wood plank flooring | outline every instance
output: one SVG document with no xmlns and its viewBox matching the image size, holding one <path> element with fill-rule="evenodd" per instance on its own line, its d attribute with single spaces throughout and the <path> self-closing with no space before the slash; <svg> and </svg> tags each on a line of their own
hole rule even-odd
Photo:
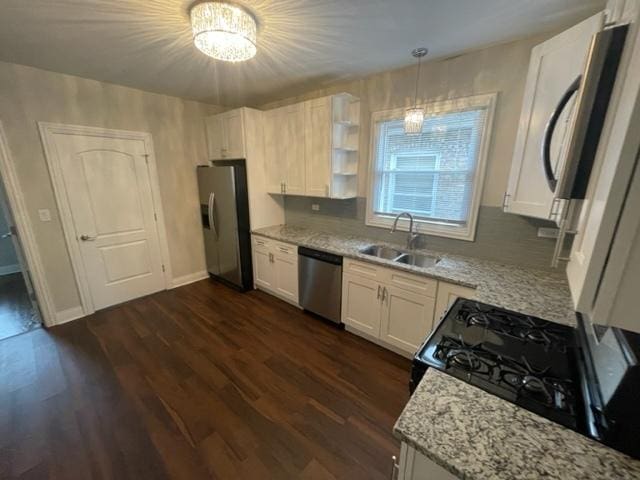
<svg viewBox="0 0 640 480">
<path fill-rule="evenodd" d="M 140 299 L 49 330 L 40 329 L 0 342 L 0 479 L 43 479 L 388 479 L 392 457 L 400 448 L 390 431 L 408 398 L 409 361 L 309 315 L 262 292 L 239 293 L 207 280 Z"/>
<path fill-rule="evenodd" d="M 21 272 L 0 276 L 0 340 L 9 337 L 23 333 L 34 329 L 40 327 L 39 319 L 32 306 L 25 283 Z"/>
</svg>

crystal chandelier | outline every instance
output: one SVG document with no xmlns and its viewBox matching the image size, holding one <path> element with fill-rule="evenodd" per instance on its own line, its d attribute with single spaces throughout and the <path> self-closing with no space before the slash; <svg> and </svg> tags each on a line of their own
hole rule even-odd
<svg viewBox="0 0 640 480">
<path fill-rule="evenodd" d="M 238 62 L 248 60 L 256 55 L 256 21 L 253 15 L 246 10 L 239 6 L 222 2 L 204 2 L 195 4 L 191 9 L 190 14 L 195 46 L 201 51 L 207 55 L 220 60 L 232 62 Z"/>
<path fill-rule="evenodd" d="M 424 120 L 424 109 L 417 107 L 417 98 L 420 75 L 421 60 L 428 52 L 427 48 L 421 47 L 422 48 L 417 48 L 412 51 L 412 56 L 418 60 L 418 66 L 416 79 L 414 103 L 414 107 L 406 110 L 404 121 L 404 128 L 405 134 L 421 134 Z"/>
</svg>

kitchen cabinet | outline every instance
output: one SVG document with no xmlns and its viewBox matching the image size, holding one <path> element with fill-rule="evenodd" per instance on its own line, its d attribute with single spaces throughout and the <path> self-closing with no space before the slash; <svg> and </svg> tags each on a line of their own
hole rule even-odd
<svg viewBox="0 0 640 480">
<path fill-rule="evenodd" d="M 473 299 L 475 296 L 475 289 L 445 282 L 439 281 L 438 287 L 434 317 L 434 327 L 438 324 L 442 317 L 457 298 L 461 297 L 462 298 Z"/>
<path fill-rule="evenodd" d="M 456 480 L 458 477 L 454 475 L 422 454 L 413 447 L 402 441 L 399 462 L 393 466 L 394 470 L 392 477 L 398 480 Z"/>
<path fill-rule="evenodd" d="M 343 281 L 342 306 L 342 320 L 344 324 L 350 326 L 375 338 L 379 338 L 381 317 L 380 309 L 381 287 L 379 283 L 373 280 L 355 275 L 347 274 L 343 274 Z"/>
<path fill-rule="evenodd" d="M 253 235 L 252 240 L 253 266 L 254 270 L 254 283 L 256 287 L 262 289 L 296 305 L 298 304 L 298 262 L 297 247 L 292 245 Z"/>
<path fill-rule="evenodd" d="M 264 112 L 254 109 L 244 107 L 239 109 L 233 110 L 205 118 L 205 126 L 209 151 L 209 160 L 219 160 L 235 158 L 244 158 L 246 166 L 249 206 L 250 228 L 255 229 L 272 225 L 284 223 L 284 203 L 282 197 L 270 195 L 267 190 L 264 154 L 265 156 L 264 133 Z"/>
<path fill-rule="evenodd" d="M 383 287 L 381 330 L 380 339 L 411 354 L 415 353 L 420 345 L 431 330 L 433 325 L 435 302 L 434 298 L 414 293 L 405 289 L 390 285 Z"/>
<path fill-rule="evenodd" d="M 274 109 L 264 112 L 265 158 L 265 166 L 267 190 L 273 194 L 285 194 L 343 199 L 357 197 L 357 179 L 358 165 L 360 101 L 350 94 L 342 93 Z"/>
<path fill-rule="evenodd" d="M 304 102 L 305 127 L 304 131 L 306 166 L 306 187 L 305 192 L 307 196 L 324 197 L 330 197 L 331 167 L 331 96 Z"/>
<path fill-rule="evenodd" d="M 209 117 L 205 120 L 208 142 L 209 160 L 232 159 L 237 159 L 246 158 L 245 143 L 245 130 L 243 114 L 243 109 L 235 109 L 216 115 Z"/>
<path fill-rule="evenodd" d="M 304 105 L 301 103 L 266 111 L 264 115 L 265 159 L 265 167 L 268 193 L 301 195 L 305 195 L 305 164 Z"/>
<path fill-rule="evenodd" d="M 342 320 L 350 331 L 354 331 L 408 356 L 413 355 L 432 327 L 437 281 L 403 272 L 349 259 L 346 259 L 344 265 L 342 305 Z"/>
<path fill-rule="evenodd" d="M 272 254 L 269 241 L 253 237 L 253 254 L 254 280 L 255 285 L 271 291 L 275 289 L 275 269 L 272 265 Z"/>
<path fill-rule="evenodd" d="M 569 88 L 584 71 L 593 35 L 603 28 L 605 18 L 603 13 L 599 13 L 533 48 L 526 83 L 508 186 L 504 199 L 503 210 L 507 212 L 538 218 L 559 221 L 564 202 L 555 198 L 554 194 L 548 184 L 542 165 L 541 151 L 547 124 L 553 112 L 560 109 L 558 104 Z M 561 176 L 573 127 L 577 90 L 569 99 L 559 117 L 550 143 L 550 157 L 552 169 L 556 178 Z"/>
</svg>

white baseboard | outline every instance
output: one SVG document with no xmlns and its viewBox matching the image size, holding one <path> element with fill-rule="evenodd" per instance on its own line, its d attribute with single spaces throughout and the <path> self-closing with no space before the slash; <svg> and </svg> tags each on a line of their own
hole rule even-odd
<svg viewBox="0 0 640 480">
<path fill-rule="evenodd" d="M 193 283 L 197 281 L 209 278 L 209 274 L 206 270 L 197 272 L 178 277 L 176 277 L 172 280 L 172 284 L 171 288 L 175 288 Z"/>
<path fill-rule="evenodd" d="M 12 265 L 0 266 L 0 276 L 5 275 L 17 273 L 21 271 L 21 268 L 19 264 L 16 264 Z"/>
<path fill-rule="evenodd" d="M 56 326 L 85 316 L 82 306 L 73 307 L 62 311 L 56 312 Z"/>
</svg>

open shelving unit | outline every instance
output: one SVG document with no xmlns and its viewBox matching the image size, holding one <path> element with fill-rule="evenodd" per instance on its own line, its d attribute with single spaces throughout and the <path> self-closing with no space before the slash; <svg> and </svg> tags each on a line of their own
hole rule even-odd
<svg viewBox="0 0 640 480">
<path fill-rule="evenodd" d="M 357 180 L 360 127 L 360 102 L 358 98 L 350 94 L 343 93 L 332 96 L 332 153 L 331 164 L 332 180 L 331 197 L 341 199 L 353 198 L 357 196 L 358 178 Z"/>
</svg>

